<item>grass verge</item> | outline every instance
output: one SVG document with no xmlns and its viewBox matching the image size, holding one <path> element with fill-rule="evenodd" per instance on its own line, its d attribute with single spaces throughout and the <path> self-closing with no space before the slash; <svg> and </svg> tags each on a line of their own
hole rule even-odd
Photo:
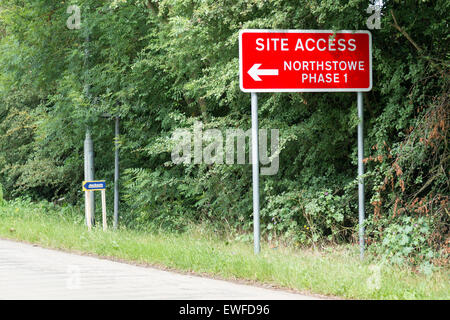
<svg viewBox="0 0 450 320">
<path fill-rule="evenodd" d="M 92 254 L 142 264 L 147 264 L 187 272 L 191 272 L 229 280 L 242 280 L 279 287 L 297 290 L 304 293 L 312 293 L 354 299 L 450 299 L 449 269 L 441 269 L 428 276 L 416 273 L 409 269 L 383 264 L 378 264 L 374 261 L 361 263 L 359 259 L 358 247 L 350 246 L 331 247 L 319 252 L 306 249 L 281 248 L 274 250 L 263 245 L 261 255 L 254 256 L 252 244 L 223 240 L 198 228 L 182 234 L 150 233 L 124 229 L 104 232 L 99 228 L 88 232 L 83 224 L 83 215 L 72 208 L 57 208 L 45 203 L 39 204 L 17 201 L 0 205 L 0 237 L 34 243 L 45 247 Z"/>
</svg>

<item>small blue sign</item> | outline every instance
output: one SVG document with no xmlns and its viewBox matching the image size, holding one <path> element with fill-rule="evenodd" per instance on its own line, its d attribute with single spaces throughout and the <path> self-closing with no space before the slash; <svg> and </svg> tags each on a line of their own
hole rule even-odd
<svg viewBox="0 0 450 320">
<path fill-rule="evenodd" d="M 83 191 L 98 190 L 105 190 L 106 188 L 106 182 L 103 180 L 99 181 L 83 181 Z"/>
</svg>

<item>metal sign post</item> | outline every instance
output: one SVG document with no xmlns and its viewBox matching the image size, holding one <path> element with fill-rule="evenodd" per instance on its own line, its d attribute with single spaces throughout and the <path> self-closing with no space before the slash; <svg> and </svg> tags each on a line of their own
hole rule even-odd
<svg viewBox="0 0 450 320">
<path fill-rule="evenodd" d="M 357 92 L 357 105 L 359 122 L 358 125 L 358 182 L 358 197 L 359 201 L 358 205 L 359 213 L 359 233 L 360 255 L 360 259 L 363 260 L 364 256 L 364 219 L 365 211 L 364 204 L 365 200 L 364 191 L 364 184 L 363 177 L 364 173 L 363 154 L 364 149 L 363 142 L 363 96 L 362 92 Z"/>
<path fill-rule="evenodd" d="M 253 210 L 254 244 L 254 253 L 257 254 L 260 252 L 260 206 L 259 183 L 259 161 L 258 138 L 258 107 L 257 94 L 253 92 L 251 94 L 251 101 L 252 135 L 252 167 L 253 189 Z"/>
<path fill-rule="evenodd" d="M 119 116 L 113 116 L 108 113 L 104 113 L 100 116 L 103 118 L 110 119 L 115 119 L 115 131 L 114 144 L 115 148 L 114 163 L 114 205 L 113 224 L 113 228 L 116 229 L 118 228 L 119 206 L 119 151 L 120 145 L 119 141 L 120 125 L 120 120 Z M 85 179 L 88 180 L 90 179 Z"/>
<path fill-rule="evenodd" d="M 113 229 L 117 229 L 118 225 L 119 207 L 119 117 L 115 117 L 115 154 L 114 187 L 114 216 Z"/>
<path fill-rule="evenodd" d="M 86 132 L 86 137 L 84 143 L 84 179 L 87 181 L 94 180 L 94 156 L 93 143 L 89 128 Z M 95 224 L 94 211 L 95 213 L 95 199 L 94 194 L 85 193 L 85 197 L 86 219 L 86 224 L 89 228 Z"/>
</svg>

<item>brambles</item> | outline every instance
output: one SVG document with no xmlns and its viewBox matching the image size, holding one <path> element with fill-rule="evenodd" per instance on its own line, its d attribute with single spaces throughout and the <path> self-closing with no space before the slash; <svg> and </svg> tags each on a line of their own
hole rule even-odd
<svg viewBox="0 0 450 320">
<path fill-rule="evenodd" d="M 372 201 L 374 208 L 374 214 L 369 228 L 373 231 L 368 242 L 374 245 L 376 251 L 396 263 L 410 263 L 417 265 L 432 263 L 439 265 L 448 265 L 449 241 L 449 200 L 450 186 L 448 166 L 449 160 L 448 138 L 450 123 L 450 110 L 446 91 L 440 97 L 436 98 L 428 108 L 422 111 L 415 124 L 409 128 L 404 139 L 391 148 L 385 144 L 382 148 L 374 147 L 378 152 L 378 156 L 371 156 L 366 160 L 380 163 L 375 170 L 376 176 L 380 183 L 374 186 L 375 192 Z"/>
</svg>

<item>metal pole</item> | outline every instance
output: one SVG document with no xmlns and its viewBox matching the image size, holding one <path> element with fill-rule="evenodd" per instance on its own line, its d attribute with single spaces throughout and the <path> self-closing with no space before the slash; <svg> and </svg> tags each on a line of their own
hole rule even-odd
<svg viewBox="0 0 450 320">
<path fill-rule="evenodd" d="M 86 131 L 86 137 L 84 143 L 84 156 L 85 168 L 84 177 L 85 181 L 90 181 L 94 180 L 94 158 L 93 143 L 89 128 Z M 85 192 L 86 199 L 85 202 L 90 218 L 90 224 L 94 226 L 95 220 L 94 214 L 95 210 L 95 200 L 94 195 L 87 196 L 87 193 Z M 88 220 L 88 215 L 86 215 L 86 224 L 89 225 Z"/>
<path fill-rule="evenodd" d="M 254 253 L 259 255 L 260 249 L 260 214 L 259 179 L 259 166 L 258 133 L 258 113 L 257 98 L 257 94 L 252 92 L 251 95 L 251 105 L 252 127 L 252 166 L 253 188 L 253 213 L 254 235 Z"/>
<path fill-rule="evenodd" d="M 118 186 L 119 180 L 119 117 L 116 117 L 115 120 L 115 164 L 114 185 L 114 221 L 113 225 L 114 229 L 117 229 L 118 225 L 119 205 L 119 184 Z"/>
<path fill-rule="evenodd" d="M 94 180 L 94 155 L 93 142 L 91 138 L 90 127 L 86 127 L 86 137 L 84 145 L 85 155 L 85 181 L 90 181 Z M 89 197 L 87 194 L 92 192 L 85 192 L 86 197 L 87 199 L 85 201 L 90 215 L 91 225 L 95 225 L 95 197 L 93 192 Z M 87 76 L 89 72 L 88 64 L 89 60 L 89 50 L 88 45 L 90 41 L 89 34 L 89 30 L 87 30 L 87 34 L 85 38 L 85 59 L 84 63 L 85 71 L 85 75 Z M 84 89 L 85 91 L 86 99 L 90 100 L 90 87 L 88 82 L 86 80 Z"/>
<path fill-rule="evenodd" d="M 364 171 L 363 156 L 364 158 L 363 150 L 364 152 L 363 139 L 363 96 L 362 92 L 357 92 L 357 103 L 359 123 L 358 124 L 358 179 L 359 211 L 359 233 L 360 255 L 360 259 L 363 260 L 364 258 L 364 225 L 365 211 L 364 204 L 365 200 L 364 197 L 364 182 L 363 177 Z"/>
</svg>

